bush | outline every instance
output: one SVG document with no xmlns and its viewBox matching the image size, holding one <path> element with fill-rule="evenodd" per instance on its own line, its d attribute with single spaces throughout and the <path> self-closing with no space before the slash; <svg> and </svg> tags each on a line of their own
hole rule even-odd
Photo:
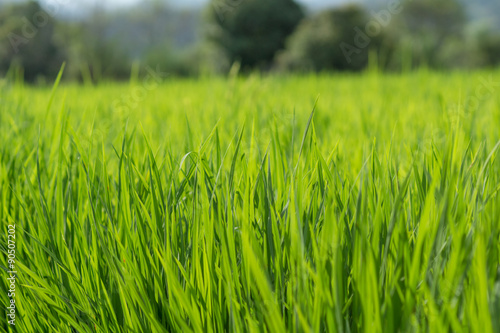
<svg viewBox="0 0 500 333">
<path fill-rule="evenodd" d="M 284 69 L 321 71 L 319 70 L 360 70 L 367 65 L 370 51 L 378 49 L 381 44 L 383 32 L 380 30 L 378 34 L 374 34 L 370 37 L 366 30 L 370 21 L 364 9 L 356 5 L 349 5 L 334 9 L 326 10 L 303 21 L 287 42 L 286 51 L 279 55 L 277 62 L 279 68 Z"/>
</svg>

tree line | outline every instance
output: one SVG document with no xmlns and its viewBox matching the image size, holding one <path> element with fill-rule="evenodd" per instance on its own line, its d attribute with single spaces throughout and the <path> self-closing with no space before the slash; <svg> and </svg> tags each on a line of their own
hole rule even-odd
<svg viewBox="0 0 500 333">
<path fill-rule="evenodd" d="M 172 75 L 187 76 L 203 75 L 207 73 L 226 74 L 235 63 L 244 72 L 252 71 L 279 72 L 360 71 L 370 66 L 389 71 L 401 71 L 424 66 L 439 69 L 491 67 L 500 64 L 500 33 L 494 25 L 470 25 L 464 5 L 455 0 L 431 1 L 391 0 L 375 9 L 356 4 L 351 4 L 309 13 L 293 0 L 212 0 L 203 11 L 177 11 L 157 3 L 126 11 L 104 13 L 96 10 L 84 19 L 62 18 L 37 2 L 17 3 L 2 7 L 0 14 L 0 75 L 19 75 L 29 82 L 43 82 L 54 78 L 63 62 L 68 63 L 64 78 L 94 83 L 103 80 L 129 79 L 131 72 L 141 76 L 147 66 L 158 67 Z"/>
</svg>

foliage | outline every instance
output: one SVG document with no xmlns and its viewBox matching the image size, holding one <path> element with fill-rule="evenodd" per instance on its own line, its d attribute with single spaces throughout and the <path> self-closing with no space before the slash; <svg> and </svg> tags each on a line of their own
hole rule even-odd
<svg viewBox="0 0 500 333">
<path fill-rule="evenodd" d="M 400 54 L 405 54 L 412 59 L 408 59 L 413 67 L 426 66 L 437 68 L 446 68 L 465 67 L 468 65 L 462 63 L 461 59 L 466 56 L 468 50 L 465 46 L 464 41 L 464 30 L 466 22 L 465 10 L 462 4 L 456 0 L 445 0 L 437 2 L 430 0 L 414 1 L 408 0 L 403 3 L 403 9 L 400 16 L 395 18 L 391 27 L 393 31 L 397 31 L 399 42 L 398 42 Z"/>
<path fill-rule="evenodd" d="M 276 69 L 284 71 L 358 71 L 374 65 L 383 70 L 404 71 L 411 68 L 428 67 L 442 69 L 489 67 L 498 66 L 500 43 L 498 36 L 498 10 L 500 5 L 494 0 L 481 0 L 471 5 L 464 0 L 422 1 L 374 1 L 367 5 L 349 5 L 311 12 L 305 17 L 302 9 L 293 0 L 212 0 L 204 12 L 200 8 L 188 9 L 173 8 L 161 2 L 142 2 L 135 7 L 113 11 L 92 10 L 70 17 L 61 4 L 40 1 L 0 3 L 0 77 L 22 75 L 26 82 L 44 83 L 54 80 L 62 62 L 66 61 L 67 69 L 63 79 L 96 83 L 112 80 L 127 80 L 131 79 L 133 63 L 151 67 L 159 66 L 173 76 L 198 76 L 206 73 L 227 74 L 231 68 L 241 68 L 244 73 L 254 70 L 266 72 Z M 395 5 L 403 10 L 387 15 L 389 9 Z"/>
<path fill-rule="evenodd" d="M 0 11 L 0 75 L 4 74 L 12 67 L 18 67 L 23 69 L 25 79 L 32 82 L 42 76 L 55 76 L 66 57 L 66 51 L 62 44 L 55 37 L 56 22 L 52 17 L 42 10 L 38 2 L 31 1 L 24 5 L 17 5 L 7 6 Z"/>
<path fill-rule="evenodd" d="M 300 6 L 294 0 L 252 0 L 236 1 L 230 8 L 226 1 L 212 0 L 207 13 L 208 20 L 211 26 L 207 37 L 220 47 L 225 53 L 231 63 L 238 61 L 244 69 L 259 67 L 264 68 L 269 67 L 276 53 L 284 47 L 286 38 L 291 34 L 304 15 Z"/>
<path fill-rule="evenodd" d="M 278 62 L 280 67 L 288 69 L 311 70 L 315 71 L 326 70 L 360 70 L 367 66 L 370 50 L 376 50 L 383 38 L 380 34 L 371 39 L 364 31 L 366 25 L 369 21 L 369 17 L 363 8 L 357 5 L 347 5 L 336 9 L 326 10 L 304 20 L 288 40 L 286 51 L 280 55 Z M 358 47 L 354 44 L 357 38 L 364 38 L 364 47 Z"/>
<path fill-rule="evenodd" d="M 492 33 L 494 32 L 482 32 L 478 37 L 478 44 L 480 54 L 484 63 L 482 64 L 489 66 L 496 66 L 500 65 L 500 32 Z"/>
<path fill-rule="evenodd" d="M 24 77 L 29 82 L 45 78 L 54 80 L 63 61 L 67 60 L 66 79 L 99 82 L 103 80 L 129 80 L 132 65 L 136 60 L 152 67 L 160 66 L 174 75 L 196 75 L 200 68 L 196 43 L 196 30 L 200 14 L 196 11 L 190 12 L 176 11 L 161 5 L 145 5 L 140 8 L 129 11 L 110 13 L 97 11 L 90 13 L 83 19 L 70 19 L 54 15 L 50 8 L 40 7 L 38 3 L 32 2 L 27 4 L 23 3 L 2 7 L 0 17 L 0 75 L 4 74 L 12 67 L 24 68 Z M 29 19 L 37 30 L 30 38 L 25 38 L 23 34 L 26 24 L 25 19 Z M 10 44 L 8 35 L 15 34 L 21 42 L 18 53 Z M 44 23 L 40 28 L 32 18 L 48 17 L 48 23 Z"/>
</svg>

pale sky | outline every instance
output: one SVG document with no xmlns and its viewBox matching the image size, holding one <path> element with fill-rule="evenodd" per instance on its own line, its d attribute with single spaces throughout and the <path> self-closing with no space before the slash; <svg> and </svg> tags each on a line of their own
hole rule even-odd
<svg viewBox="0 0 500 333">
<path fill-rule="evenodd" d="M 110 7 L 115 6 L 125 6 L 140 3 L 142 0 L 72 0 L 74 1 L 66 0 L 60 0 L 59 2 L 83 4 L 96 4 L 100 3 Z M 176 5 L 185 6 L 195 6 L 202 5 L 208 2 L 208 0 L 163 0 L 163 2 L 169 2 Z M 299 0 L 297 1 L 306 5 L 312 5 L 314 6 L 319 5 L 323 5 L 325 6 L 330 4 L 334 5 L 346 1 L 340 0 Z M 228 1 L 235 1 L 233 0 L 225 0 Z M 51 1 L 57 1 L 59 0 L 52 0 Z M 49 1 L 51 0 L 43 0 L 45 1 Z"/>
<path fill-rule="evenodd" d="M 142 2 L 166 2 L 179 7 L 194 7 L 206 4 L 209 0 L 42 0 L 43 3 L 49 3 L 55 6 L 58 5 L 67 9 L 74 10 L 82 7 L 94 7 L 95 5 L 99 5 L 109 9 L 120 7 L 125 7 L 141 3 Z M 320 6 L 324 7 L 341 3 L 347 0 L 296 0 L 306 6 L 316 7 Z M 23 1 L 21 0 L 0 0 L 0 3 L 6 1 Z M 220 0 L 223 1 L 235 1 L 233 0 Z"/>
<path fill-rule="evenodd" d="M 177 8 L 188 8 L 199 7 L 207 4 L 210 0 L 39 0 L 48 12 L 56 16 L 64 15 L 63 16 L 77 17 L 98 6 L 107 10 L 124 8 L 143 3 L 153 3 L 157 2 L 162 3 L 168 3 Z M 308 8 L 314 10 L 337 5 L 343 3 L 352 1 L 354 0 L 295 0 Z M 28 0 L 0 0 L 0 4 L 11 2 L 22 2 Z M 218 0 L 224 3 L 229 3 L 237 1 L 237 0 Z"/>
</svg>

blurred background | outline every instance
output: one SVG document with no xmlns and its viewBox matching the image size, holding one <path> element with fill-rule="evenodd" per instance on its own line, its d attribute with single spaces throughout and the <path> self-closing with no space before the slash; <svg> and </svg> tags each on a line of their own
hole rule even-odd
<svg viewBox="0 0 500 333">
<path fill-rule="evenodd" d="M 175 76 L 225 75 L 232 71 L 274 73 L 336 71 L 359 71 L 369 68 L 397 72 L 423 67 L 441 70 L 486 68 L 498 66 L 500 62 L 500 0 L 378 0 L 356 2 L 339 0 L 166 0 L 42 0 L 38 1 L 0 0 L 0 77 L 17 77 L 33 83 L 41 84 L 54 80 L 63 62 L 67 63 L 63 79 L 93 84 L 110 80 L 126 80 L 143 75 L 153 69 Z"/>
</svg>

